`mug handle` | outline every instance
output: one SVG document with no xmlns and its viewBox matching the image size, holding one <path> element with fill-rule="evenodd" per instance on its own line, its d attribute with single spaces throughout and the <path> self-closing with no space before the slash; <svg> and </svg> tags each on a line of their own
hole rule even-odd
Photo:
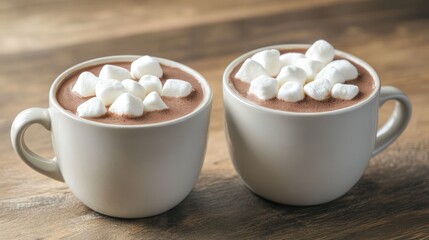
<svg viewBox="0 0 429 240">
<path fill-rule="evenodd" d="M 28 127 L 33 124 L 37 123 L 42 125 L 46 129 L 50 131 L 51 127 L 51 121 L 50 114 L 48 109 L 38 108 L 31 108 L 23 111 L 19 113 L 13 122 L 11 129 L 11 140 L 13 147 L 22 160 L 29 166 L 38 172 L 59 181 L 64 182 L 64 180 L 58 165 L 56 158 L 50 159 L 45 158 L 31 151 L 27 146 L 24 140 L 24 135 Z"/>
<path fill-rule="evenodd" d="M 396 140 L 399 136 L 405 129 L 408 124 L 411 117 L 412 111 L 412 107 L 409 98 L 397 88 L 390 86 L 381 87 L 380 94 L 380 108 L 387 100 L 395 100 L 396 102 L 395 108 L 392 114 L 385 124 L 377 131 L 377 133 L 374 150 L 373 149 L 372 157 L 379 153 L 387 147 Z"/>
</svg>

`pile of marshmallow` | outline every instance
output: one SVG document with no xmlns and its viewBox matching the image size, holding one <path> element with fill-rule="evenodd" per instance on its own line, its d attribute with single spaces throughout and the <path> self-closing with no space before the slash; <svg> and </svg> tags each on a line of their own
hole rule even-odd
<svg viewBox="0 0 429 240">
<path fill-rule="evenodd" d="M 331 44 L 324 40 L 318 40 L 307 50 L 305 54 L 292 52 L 281 55 L 277 49 L 264 50 L 255 54 L 244 62 L 238 72 L 236 73 L 235 78 L 245 82 L 250 83 L 249 93 L 262 100 L 268 100 L 276 97 L 281 100 L 289 102 L 297 102 L 303 99 L 306 95 L 318 101 L 322 101 L 331 97 L 347 100 L 353 99 L 359 92 L 358 86 L 344 83 L 344 82 L 358 78 L 358 72 L 355 66 L 346 60 L 333 60 L 335 56 L 335 49 Z"/>
<path fill-rule="evenodd" d="M 103 117 L 108 111 L 113 114 L 132 118 L 142 116 L 144 111 L 150 112 L 169 109 L 160 96 L 180 98 L 188 96 L 194 89 L 189 82 L 177 79 L 168 79 L 163 86 L 160 79 L 163 75 L 163 71 L 158 61 L 150 56 L 144 56 L 132 62 L 131 67 L 131 71 L 121 67 L 107 64 L 102 67 L 98 77 L 91 73 L 86 71 L 81 73 L 71 91 L 81 97 L 93 97 L 78 106 L 77 113 L 80 117 Z"/>
</svg>

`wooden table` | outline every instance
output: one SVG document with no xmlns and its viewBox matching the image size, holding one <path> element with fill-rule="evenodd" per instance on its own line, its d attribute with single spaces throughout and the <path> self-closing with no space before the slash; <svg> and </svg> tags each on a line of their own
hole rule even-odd
<svg viewBox="0 0 429 240">
<path fill-rule="evenodd" d="M 276 239 L 325 238 L 330 239 L 407 238 L 429 238 L 429 3 L 424 0 L 391 0 L 369 1 L 314 0 L 268 1 L 259 0 L 173 1 L 111 1 L 98 0 L 48 1 L 3 0 L 0 4 L 0 233 L 0 239 L 54 239 L 59 238 L 96 239 L 177 239 L 212 239 L 267 238 Z M 49 87 L 56 76 L 68 67 L 85 60 L 114 54 L 147 54 L 173 59 L 197 69 L 210 81 L 214 91 L 214 99 L 207 153 L 201 175 L 193 191 L 180 205 L 162 215 L 145 219 L 128 220 L 106 217 L 87 208 L 74 197 L 66 185 L 38 174 L 23 163 L 11 148 L 9 132 L 12 121 L 21 110 L 31 107 L 47 107 Z M 250 192 L 239 180 L 232 166 L 226 147 L 224 133 L 221 76 L 228 63 L 246 51 L 267 45 L 285 43 L 311 43 L 320 38 L 327 39 L 336 47 L 365 59 L 377 69 L 384 85 L 394 85 L 409 95 L 415 110 L 408 129 L 392 146 L 372 159 L 363 177 L 348 194 L 330 203 L 312 207 L 297 207 L 278 205 L 262 199 Z M 39 126 L 29 128 L 26 138 L 32 150 L 44 156 L 53 156 L 49 133 Z M 385 121 L 394 107 L 389 103 L 381 109 L 380 122 Z"/>
</svg>

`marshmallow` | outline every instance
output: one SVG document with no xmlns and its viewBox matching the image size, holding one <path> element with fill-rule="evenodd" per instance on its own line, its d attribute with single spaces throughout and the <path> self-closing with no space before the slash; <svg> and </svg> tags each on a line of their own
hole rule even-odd
<svg viewBox="0 0 429 240">
<path fill-rule="evenodd" d="M 146 75 L 153 75 L 159 78 L 163 76 L 163 71 L 158 61 L 151 57 L 147 55 L 146 55 L 132 62 L 131 67 L 131 73 L 134 78 L 139 79 L 143 76 Z"/>
<path fill-rule="evenodd" d="M 106 108 L 101 100 L 96 97 L 94 97 L 90 99 L 79 105 L 77 109 L 78 116 L 83 117 L 100 117 L 105 115 L 107 111 Z"/>
<path fill-rule="evenodd" d="M 358 76 L 358 71 L 354 65 L 348 61 L 346 60 L 335 60 L 328 64 L 326 67 L 332 67 L 338 70 L 342 73 L 345 78 L 345 81 L 356 79 Z"/>
<path fill-rule="evenodd" d="M 304 92 L 310 97 L 316 100 L 321 101 L 327 99 L 330 93 L 331 87 L 332 87 L 330 81 L 326 79 L 321 79 L 317 81 L 313 81 L 309 83 L 304 86 Z"/>
<path fill-rule="evenodd" d="M 140 84 L 137 81 L 129 79 L 126 79 L 121 82 L 124 87 L 128 92 L 141 99 L 144 99 L 146 92 L 145 88 Z"/>
<path fill-rule="evenodd" d="M 249 83 L 253 80 L 262 75 L 268 75 L 267 71 L 264 68 L 264 67 L 257 62 L 251 59 L 247 59 L 242 65 L 237 73 L 236 72 L 235 78 L 236 78 L 242 81 Z"/>
<path fill-rule="evenodd" d="M 97 83 L 100 79 L 90 72 L 85 71 L 80 74 L 77 80 L 72 89 L 72 91 L 82 97 L 86 97 L 95 96 L 95 91 L 96 85 Z"/>
<path fill-rule="evenodd" d="M 280 53 L 278 50 L 274 49 L 269 49 L 271 50 L 264 50 L 253 55 L 251 59 L 261 64 L 267 72 L 269 76 L 274 77 L 278 75 L 280 71 L 281 67 L 280 58 Z"/>
<path fill-rule="evenodd" d="M 99 74 L 99 78 L 104 79 L 113 79 L 121 81 L 125 79 L 133 78 L 131 76 L 131 74 L 127 69 L 117 66 L 107 64 L 103 66 Z"/>
<path fill-rule="evenodd" d="M 152 91 L 154 92 L 149 93 L 144 100 L 143 103 L 145 111 L 151 112 L 152 111 L 157 111 L 161 110 L 168 109 L 168 107 L 163 101 L 158 92 Z"/>
<path fill-rule="evenodd" d="M 354 85 L 348 84 L 344 84 L 338 83 L 333 86 L 331 93 L 332 97 L 346 100 L 350 100 L 354 98 L 359 92 L 359 87 Z"/>
<path fill-rule="evenodd" d="M 297 59 L 301 58 L 305 58 L 305 55 L 301 53 L 290 52 L 288 53 L 282 54 L 280 57 L 280 62 L 282 66 L 293 65 L 295 64 Z"/>
<path fill-rule="evenodd" d="M 301 83 L 299 84 L 304 84 L 307 78 L 306 72 L 303 69 L 296 66 L 289 65 L 291 66 L 286 66 L 282 68 L 276 79 L 278 82 L 279 86 L 281 86 L 287 81 L 295 81 Z"/>
<path fill-rule="evenodd" d="M 180 97 L 185 97 L 189 95 L 193 90 L 192 86 L 189 82 L 177 79 L 168 79 L 164 84 L 164 85 L 162 89 L 162 96 L 179 98 Z"/>
<path fill-rule="evenodd" d="M 258 98 L 264 100 L 272 99 L 273 98 L 277 95 L 278 89 L 278 84 L 277 80 L 266 75 L 262 75 L 255 79 L 250 83 L 249 93 L 254 95 Z"/>
<path fill-rule="evenodd" d="M 318 40 L 308 49 L 305 55 L 308 58 L 313 60 L 322 62 L 325 65 L 332 61 L 334 58 L 335 54 L 335 50 L 333 46 L 331 44 L 324 40 Z"/>
<path fill-rule="evenodd" d="M 329 80 L 332 86 L 333 85 L 339 83 L 343 83 L 345 82 L 345 78 L 341 72 L 335 68 L 331 67 L 325 67 L 317 74 L 314 81 L 317 81 L 324 78 Z"/>
<path fill-rule="evenodd" d="M 307 81 L 313 81 L 313 80 L 317 74 L 323 67 L 323 63 L 318 61 L 313 60 L 306 58 L 299 58 L 298 60 L 297 58 L 295 65 L 301 68 L 306 72 L 307 76 Z"/>
<path fill-rule="evenodd" d="M 116 99 L 116 98 L 127 91 L 120 81 L 112 79 L 101 79 L 97 82 L 96 87 L 96 96 L 102 101 L 105 106 L 107 106 L 113 103 Z"/>
<path fill-rule="evenodd" d="M 134 117 L 138 117 L 143 115 L 143 109 L 144 109 L 142 100 L 135 96 L 129 93 L 123 93 L 115 100 L 109 108 L 109 112 L 113 113 L 117 115 L 130 117 L 130 118 Z"/>
<path fill-rule="evenodd" d="M 160 95 L 162 90 L 162 85 L 161 81 L 158 77 L 151 75 L 145 75 L 140 78 L 139 83 L 140 84 L 145 88 L 146 92 L 146 94 L 148 94 L 153 91 L 157 91 Z"/>
<path fill-rule="evenodd" d="M 281 87 L 277 95 L 277 98 L 288 102 L 297 102 L 305 98 L 303 87 L 301 83 L 297 81 L 286 81 Z"/>
</svg>

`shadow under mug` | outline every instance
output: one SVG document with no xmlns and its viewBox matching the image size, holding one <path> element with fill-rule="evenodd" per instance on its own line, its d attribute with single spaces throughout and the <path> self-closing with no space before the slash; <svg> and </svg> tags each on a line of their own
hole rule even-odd
<svg viewBox="0 0 429 240">
<path fill-rule="evenodd" d="M 223 76 L 223 93 L 225 109 L 225 130 L 230 156 L 237 172 L 244 184 L 258 195 L 278 203 L 294 205 L 314 205 L 324 203 L 335 199 L 343 195 L 352 188 L 361 177 L 368 164 L 370 158 L 384 149 L 394 141 L 405 129 L 411 116 L 412 108 L 408 97 L 395 87 L 380 87 L 380 80 L 374 69 L 364 61 L 350 54 L 340 51 L 336 51 L 337 56 L 353 61 L 366 69 L 371 75 L 375 83 L 375 88 L 368 98 L 354 105 L 342 109 L 325 112 L 305 113 L 289 112 L 262 107 L 241 96 L 230 83 L 229 77 L 234 68 L 243 61 L 257 52 L 266 49 L 301 49 L 310 47 L 310 45 L 298 44 L 287 44 L 266 47 L 249 52 L 235 59 L 226 69 Z M 377 131 L 379 107 L 389 100 L 396 100 L 396 106 L 389 120 Z"/>
<path fill-rule="evenodd" d="M 114 217 L 133 218 L 153 216 L 169 210 L 181 202 L 193 188 L 200 173 L 205 153 L 212 100 L 212 90 L 204 77 L 194 70 L 182 64 L 167 59 L 155 58 L 162 64 L 180 69 L 194 76 L 200 83 L 204 92 L 204 98 L 198 107 L 191 113 L 179 118 L 159 123 L 140 125 L 119 125 L 100 123 L 78 117 L 62 108 L 56 99 L 56 92 L 62 81 L 75 72 L 96 65 L 117 62 L 130 62 L 140 57 L 123 55 L 94 59 L 72 67 L 58 76 L 51 87 L 49 95 L 49 109 L 33 108 L 22 111 L 14 120 L 11 131 L 12 145 L 23 161 L 35 170 L 54 179 L 66 182 L 75 196 L 88 207 L 98 212 Z M 32 152 L 24 143 L 24 135 L 27 128 L 35 122 L 50 130 L 55 154 L 55 159 L 46 159 Z"/>
</svg>

